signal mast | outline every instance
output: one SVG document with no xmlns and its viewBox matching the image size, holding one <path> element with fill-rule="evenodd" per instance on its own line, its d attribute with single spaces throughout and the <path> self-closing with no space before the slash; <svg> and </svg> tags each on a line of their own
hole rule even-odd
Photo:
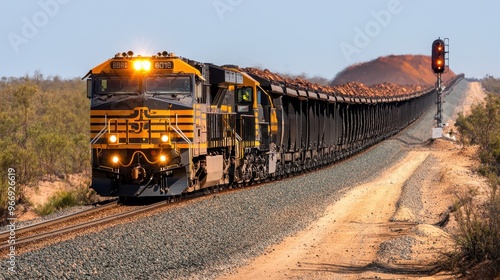
<svg viewBox="0 0 500 280">
<path fill-rule="evenodd" d="M 436 127 L 432 131 L 432 138 L 435 139 L 443 137 L 443 126 L 444 128 L 442 113 L 442 102 L 443 104 L 442 95 L 443 89 L 442 84 L 442 80 L 441 76 L 443 72 L 444 73 L 448 63 L 447 62 L 448 59 L 446 54 L 448 53 L 447 47 L 449 46 L 449 42 L 448 38 L 441 39 L 437 38 L 432 44 L 431 68 L 437 77 L 436 90 L 437 94 L 437 98 L 436 102 L 437 106 L 437 112 L 435 116 L 437 123 Z"/>
</svg>

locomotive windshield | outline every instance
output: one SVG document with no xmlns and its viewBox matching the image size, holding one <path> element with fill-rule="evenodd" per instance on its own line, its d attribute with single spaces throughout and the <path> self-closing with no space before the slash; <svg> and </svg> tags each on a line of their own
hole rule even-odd
<svg viewBox="0 0 500 280">
<path fill-rule="evenodd" d="M 146 79 L 146 92 L 153 94 L 174 94 L 176 95 L 181 94 L 186 95 L 192 93 L 192 84 L 190 76 L 180 76 L 168 76 L 154 77 L 150 77 Z"/>
<path fill-rule="evenodd" d="M 140 92 L 139 80 L 135 79 L 114 77 L 110 78 L 111 77 L 96 77 L 94 80 L 94 86 L 96 94 L 136 94 Z"/>
<path fill-rule="evenodd" d="M 142 83 L 139 78 L 127 77 L 95 77 L 93 86 L 95 94 L 102 95 L 129 94 L 139 94 L 144 91 L 149 94 L 158 95 L 165 95 L 169 97 L 176 96 L 174 97 L 179 98 L 191 96 L 193 90 L 192 79 L 190 76 L 186 75 L 178 76 L 180 75 L 174 75 L 170 76 L 158 76 L 146 77 Z"/>
</svg>

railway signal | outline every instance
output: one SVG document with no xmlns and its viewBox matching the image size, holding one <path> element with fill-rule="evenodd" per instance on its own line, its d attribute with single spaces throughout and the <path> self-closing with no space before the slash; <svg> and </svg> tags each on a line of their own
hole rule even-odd
<svg viewBox="0 0 500 280">
<path fill-rule="evenodd" d="M 431 62 L 434 73 L 443 73 L 445 69 L 445 44 L 444 40 L 441 39 L 437 39 L 433 42 L 432 47 L 432 53 Z"/>
<path fill-rule="evenodd" d="M 431 66 L 432 70 L 436 74 L 437 78 L 436 87 L 437 98 L 436 102 L 437 106 L 437 112 L 435 116 L 435 120 L 437 121 L 437 125 L 432 131 L 432 138 L 435 139 L 443 137 L 443 126 L 444 128 L 442 113 L 443 112 L 442 107 L 443 100 L 442 93 L 443 92 L 441 75 L 445 71 L 447 58 L 446 57 L 447 52 L 446 48 L 448 45 L 448 38 L 442 39 L 438 38 L 432 42 Z"/>
</svg>

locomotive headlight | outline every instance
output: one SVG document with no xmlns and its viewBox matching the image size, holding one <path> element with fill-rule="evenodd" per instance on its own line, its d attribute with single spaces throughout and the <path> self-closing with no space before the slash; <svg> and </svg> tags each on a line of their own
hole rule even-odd
<svg viewBox="0 0 500 280">
<path fill-rule="evenodd" d="M 134 65 L 134 69 L 137 70 L 141 70 L 142 68 L 142 61 L 138 60 L 136 60 L 133 65 Z"/>
<path fill-rule="evenodd" d="M 151 62 L 147 60 L 146 60 L 142 62 L 142 66 L 143 70 L 148 71 L 151 69 Z"/>
<path fill-rule="evenodd" d="M 118 156 L 113 156 L 112 161 L 112 162 L 116 164 L 120 161 L 119 160 Z"/>
<path fill-rule="evenodd" d="M 161 141 L 165 143 L 167 142 L 169 138 L 167 134 L 163 134 L 161 137 Z"/>
<path fill-rule="evenodd" d="M 165 163 L 167 158 L 166 157 L 165 155 L 160 155 L 160 162 Z"/>
<path fill-rule="evenodd" d="M 141 70 L 145 71 L 149 71 L 151 68 L 151 62 L 148 60 L 135 60 L 133 64 L 135 70 L 139 71 Z"/>
<path fill-rule="evenodd" d="M 110 135 L 109 138 L 109 142 L 113 144 L 117 142 L 118 139 L 116 135 Z"/>
</svg>

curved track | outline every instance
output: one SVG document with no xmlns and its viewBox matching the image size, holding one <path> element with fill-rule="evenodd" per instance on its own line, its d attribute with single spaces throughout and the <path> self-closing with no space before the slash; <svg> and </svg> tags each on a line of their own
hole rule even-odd
<svg viewBox="0 0 500 280">
<path fill-rule="evenodd" d="M 35 229 L 38 230 L 52 226 L 56 224 L 60 224 L 70 219 L 78 219 L 86 215 L 90 215 L 95 213 L 117 205 L 117 203 L 114 203 L 100 207 L 93 208 L 94 211 L 88 211 L 80 212 L 74 215 L 69 215 L 63 219 L 52 220 L 46 223 L 41 223 L 31 227 L 23 228 L 16 232 L 16 237 L 19 233 L 24 235 L 16 239 L 16 246 L 46 239 L 55 236 L 72 232 L 86 228 L 96 226 L 108 222 L 129 217 L 164 206 L 166 202 L 162 201 L 154 204 L 139 207 L 129 211 L 107 216 L 102 218 L 94 219 L 81 223 L 77 223 L 69 226 L 59 227 L 56 229 L 33 234 L 28 234 L 29 232 L 33 232 Z M 0 246 L 0 251 L 5 249 L 12 245 L 3 243 Z M 2 239 L 6 239 L 5 235 L 8 237 L 9 232 L 5 232 L 0 235 Z"/>
<path fill-rule="evenodd" d="M 117 205 L 117 201 L 111 201 L 111 202 L 89 209 L 77 212 L 62 216 L 49 220 L 31 224 L 20 228 L 16 228 L 16 235 L 24 234 L 24 233 L 36 231 L 41 229 L 46 228 L 79 218 L 84 216 L 89 215 L 100 212 L 109 208 L 116 207 Z M 3 240 L 9 237 L 11 231 L 4 231 L 0 233 L 0 240 Z"/>
</svg>

